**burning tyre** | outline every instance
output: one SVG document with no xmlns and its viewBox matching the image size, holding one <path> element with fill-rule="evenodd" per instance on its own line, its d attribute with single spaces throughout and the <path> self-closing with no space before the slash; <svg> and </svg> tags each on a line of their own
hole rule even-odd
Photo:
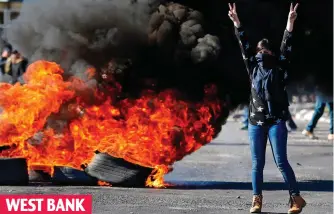
<svg viewBox="0 0 334 214">
<path fill-rule="evenodd" d="M 2 171 L 0 175 L 0 185 L 27 185 L 29 181 L 28 174 L 28 168 L 27 164 L 26 159 L 22 158 L 0 158 L 0 166 Z"/>
<path fill-rule="evenodd" d="M 32 182 L 50 182 L 51 180 L 51 176 L 47 173 L 42 170 L 36 169 L 31 169 L 33 170 L 29 170 L 29 181 Z"/>
<path fill-rule="evenodd" d="M 52 183 L 56 185 L 96 185 L 98 181 L 94 178 L 86 174 L 86 172 L 69 167 L 57 166 L 55 167 L 54 168 L 54 174 L 52 178 Z"/>
<path fill-rule="evenodd" d="M 93 160 L 87 167 L 85 170 L 89 175 L 98 179 L 109 183 L 113 185 L 129 186 L 133 187 L 144 186 L 146 180 L 153 170 L 152 168 L 148 168 L 133 164 L 122 159 L 113 157 L 105 153 L 99 153 L 95 155 Z"/>
</svg>

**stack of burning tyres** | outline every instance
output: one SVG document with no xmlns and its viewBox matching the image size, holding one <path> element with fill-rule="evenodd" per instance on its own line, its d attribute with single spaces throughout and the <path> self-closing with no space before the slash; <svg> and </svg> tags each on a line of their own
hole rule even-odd
<svg viewBox="0 0 334 214">
<path fill-rule="evenodd" d="M 30 65 L 24 77 L 27 83 L 23 85 L 0 84 L 0 104 L 2 108 L 0 128 L 2 147 L 1 156 L 6 158 L 0 161 L 3 171 L 8 172 L 6 176 L 1 176 L 0 184 L 21 184 L 15 180 L 11 183 L 7 176 L 17 177 L 19 171 L 35 170 L 49 172 L 55 183 L 70 184 L 92 184 L 102 181 L 115 185 L 135 186 L 143 185 L 159 187 L 163 185 L 163 175 L 167 173 L 174 162 L 195 151 L 205 144 L 211 141 L 216 132 L 210 124 L 214 121 L 220 110 L 220 101 L 213 98 L 215 90 L 213 86 L 206 88 L 207 99 L 199 104 L 193 104 L 177 99 L 177 95 L 172 91 L 165 91 L 158 94 L 148 91 L 136 100 L 125 99 L 117 100 L 110 96 L 116 94 L 107 94 L 97 91 L 92 92 L 98 100 L 95 105 L 88 106 L 75 91 L 79 84 L 85 84 L 76 78 L 65 82 L 62 77 L 63 70 L 56 63 L 45 61 L 37 61 Z M 64 117 L 67 113 L 72 117 L 65 122 L 59 119 Z M 22 174 L 22 184 L 27 184 L 27 178 Z M 12 156 L 19 159 L 7 159 Z M 109 93 L 116 93 L 114 89 Z M 11 173 L 12 168 L 16 169 Z M 11 160 L 12 164 L 7 163 Z"/>
<path fill-rule="evenodd" d="M 216 136 L 222 123 L 222 115 L 226 114 L 224 101 L 217 96 L 217 87 L 212 84 L 205 85 L 202 99 L 198 102 L 185 99 L 181 92 L 175 89 L 166 89 L 158 91 L 144 89 L 138 97 L 125 96 L 121 85 L 113 71 L 106 71 L 110 74 L 104 83 L 92 85 L 101 73 L 101 69 L 93 66 L 87 66 L 82 73 L 87 78 L 81 78 L 75 75 L 69 76 L 67 70 L 60 59 L 48 60 L 41 59 L 30 64 L 24 76 L 25 85 L 0 83 L 0 168 L 5 173 L 0 173 L 0 185 L 26 185 L 33 182 L 43 182 L 64 185 L 99 185 L 165 187 L 163 176 L 172 170 L 172 165 L 177 161 L 201 148 Z M 204 33 L 201 24 L 201 14 L 178 4 L 160 5 L 151 17 L 148 37 L 149 45 L 165 46 L 173 36 L 179 35 L 177 44 L 174 48 L 174 59 L 190 58 L 194 64 L 215 59 L 220 51 L 218 38 Z"/>
</svg>

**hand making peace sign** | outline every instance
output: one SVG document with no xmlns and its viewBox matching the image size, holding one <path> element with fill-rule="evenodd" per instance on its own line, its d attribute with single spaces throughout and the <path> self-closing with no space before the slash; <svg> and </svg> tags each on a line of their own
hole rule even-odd
<svg viewBox="0 0 334 214">
<path fill-rule="evenodd" d="M 287 30 L 290 32 L 292 32 L 293 28 L 293 25 L 297 17 L 297 13 L 296 11 L 299 5 L 299 3 L 298 3 L 294 6 L 293 7 L 293 3 L 291 3 L 288 18 Z M 234 2 L 233 5 L 230 3 L 229 4 L 229 10 L 228 15 L 229 17 L 232 21 L 235 27 L 239 28 L 240 26 L 240 22 L 237 13 L 236 9 L 236 5 Z"/>
<path fill-rule="evenodd" d="M 236 28 L 240 27 L 240 23 L 236 10 L 236 5 L 237 4 L 233 3 L 233 7 L 229 2 L 229 9 L 230 9 L 228 13 L 228 15 L 234 24 Z"/>
<path fill-rule="evenodd" d="M 293 3 L 291 3 L 290 8 L 289 14 L 288 16 L 288 20 L 291 24 L 292 23 L 296 20 L 297 16 L 297 12 L 296 11 L 299 5 L 299 3 L 297 3 L 293 8 Z"/>
</svg>

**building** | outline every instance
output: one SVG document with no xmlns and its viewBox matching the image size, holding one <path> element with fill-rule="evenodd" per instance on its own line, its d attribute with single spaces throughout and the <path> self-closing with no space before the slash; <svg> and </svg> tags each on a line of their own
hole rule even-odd
<svg viewBox="0 0 334 214">
<path fill-rule="evenodd" d="M 0 0 L 0 26 L 2 29 L 12 21 L 10 20 L 16 19 L 14 18 L 18 17 L 22 3 L 23 0 Z"/>
</svg>

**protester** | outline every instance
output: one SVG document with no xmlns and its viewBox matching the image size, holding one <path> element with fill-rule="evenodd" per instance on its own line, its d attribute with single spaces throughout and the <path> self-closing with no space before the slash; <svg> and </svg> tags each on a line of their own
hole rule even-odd
<svg viewBox="0 0 334 214">
<path fill-rule="evenodd" d="M 7 47 L 4 48 L 1 55 L 0 62 L 0 70 L 3 75 L 5 72 L 5 65 L 8 58 L 10 57 L 11 53 L 11 48 L 7 46 Z"/>
<path fill-rule="evenodd" d="M 329 110 L 330 122 L 330 128 L 329 130 L 330 132 L 328 136 L 328 140 L 334 141 L 333 128 L 333 97 L 331 96 L 327 96 L 321 93 L 322 92 L 317 92 L 316 99 L 315 110 L 311 120 L 303 131 L 302 134 L 312 139 L 317 139 L 313 132 L 316 126 L 318 121 L 322 116 L 324 112 L 324 111 L 326 104 Z"/>
<path fill-rule="evenodd" d="M 10 45 L 6 45 L 2 51 L 0 61 L 0 77 L 0 82 L 9 82 L 11 81 L 11 77 L 10 75 L 5 73 L 5 65 L 8 59 L 11 55 L 12 49 Z"/>
<path fill-rule="evenodd" d="M 11 84 L 15 84 L 15 83 L 19 82 L 22 84 L 24 83 L 23 79 L 23 75 L 26 70 L 28 63 L 26 59 L 16 50 L 14 50 L 10 57 L 10 58 L 7 59 L 5 66 L 5 73 L 9 74 L 12 77 Z"/>
<path fill-rule="evenodd" d="M 294 172 L 291 167 L 287 159 L 287 137 L 288 133 L 286 125 L 286 121 L 289 117 L 288 108 L 289 104 L 285 84 L 288 76 L 287 67 L 291 50 L 291 40 L 294 23 L 297 17 L 296 11 L 298 4 L 295 7 L 291 4 L 286 28 L 281 45 L 280 55 L 277 60 L 270 48 L 268 40 L 264 39 L 259 42 L 256 49 L 256 56 L 252 53 L 251 48 L 247 40 L 245 32 L 240 23 L 236 10 L 236 6 L 234 2 L 233 6 L 229 4 L 230 9 L 228 14 L 236 29 L 237 37 L 242 48 L 243 57 L 249 69 L 247 69 L 251 82 L 251 98 L 249 108 L 249 124 L 248 126 L 252 159 L 252 175 L 253 197 L 252 206 L 250 210 L 251 213 L 257 213 L 261 212 L 262 206 L 262 199 L 263 171 L 265 163 L 265 153 L 268 136 L 271 144 L 275 162 L 282 174 L 285 181 L 289 185 L 290 199 L 290 208 L 287 213 L 300 213 L 306 205 L 305 200 L 301 197 Z"/>
</svg>

